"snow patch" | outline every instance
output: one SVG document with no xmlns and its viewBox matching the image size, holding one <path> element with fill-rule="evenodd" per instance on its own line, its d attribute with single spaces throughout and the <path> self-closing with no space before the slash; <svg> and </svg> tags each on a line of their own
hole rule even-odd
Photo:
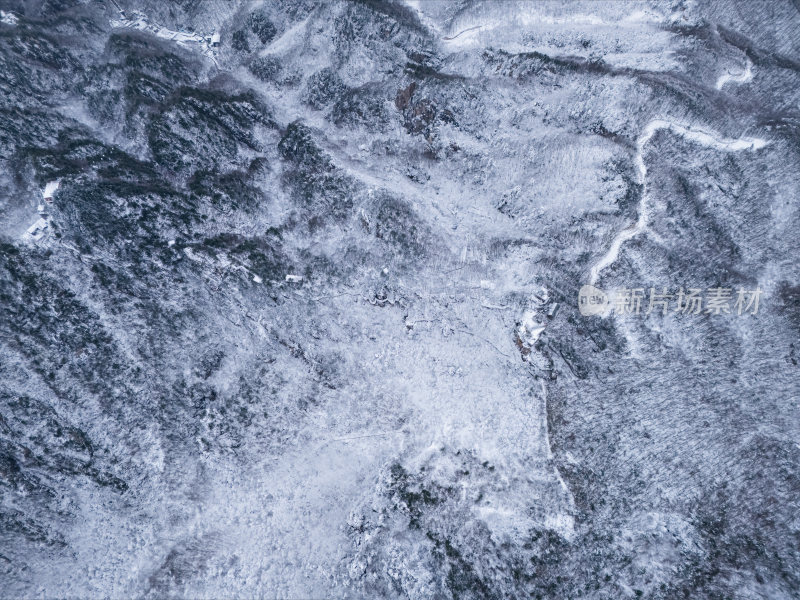
<svg viewBox="0 0 800 600">
<path fill-rule="evenodd" d="M 204 262 L 202 258 L 194 253 L 190 248 L 186 247 L 184 250 L 185 255 L 191 260 L 197 262 Z"/>
<path fill-rule="evenodd" d="M 727 72 L 719 77 L 716 83 L 716 89 L 721 90 L 724 85 L 729 82 L 738 83 L 745 83 L 753 80 L 752 63 L 748 58 L 744 71 L 738 74 L 732 74 Z"/>
<path fill-rule="evenodd" d="M 15 26 L 18 22 L 18 17 L 12 13 L 0 10 L 0 22 L 8 25 Z"/>
<path fill-rule="evenodd" d="M 545 518 L 545 527 L 557 532 L 566 539 L 572 539 L 574 532 L 574 519 L 571 515 L 563 513 L 557 513 L 555 514 L 548 514 Z"/>
</svg>

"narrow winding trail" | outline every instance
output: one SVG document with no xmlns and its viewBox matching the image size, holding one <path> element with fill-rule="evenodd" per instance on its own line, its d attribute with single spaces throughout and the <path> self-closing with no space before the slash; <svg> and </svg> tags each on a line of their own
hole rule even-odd
<svg viewBox="0 0 800 600">
<path fill-rule="evenodd" d="M 634 158 L 637 174 L 637 181 L 642 187 L 641 199 L 638 212 L 639 216 L 636 222 L 621 231 L 615 238 L 605 255 L 595 263 L 590 272 L 590 284 L 595 285 L 602 271 L 614 263 L 617 259 L 622 245 L 646 229 L 649 217 L 648 192 L 646 180 L 647 168 L 644 159 L 644 150 L 648 143 L 656 132 L 663 129 L 669 130 L 675 134 L 704 146 L 727 152 L 749 150 L 757 150 L 769 144 L 764 139 L 743 137 L 735 139 L 721 137 L 714 133 L 695 127 L 683 125 L 671 121 L 660 119 L 655 119 L 647 124 L 642 133 L 636 141 L 636 153 Z"/>
<path fill-rule="evenodd" d="M 595 285 L 601 272 L 616 261 L 623 244 L 645 230 L 648 222 L 649 212 L 647 201 L 647 186 L 646 181 L 647 169 L 643 156 L 646 145 L 659 129 L 669 129 L 674 133 L 704 146 L 723 151 L 757 150 L 767 145 L 768 141 L 758 138 L 741 138 L 735 139 L 725 138 L 700 128 L 683 125 L 664 119 L 654 119 L 647 124 L 636 142 L 636 153 L 634 159 L 637 172 L 637 181 L 642 187 L 638 218 L 636 222 L 623 230 L 617 235 L 605 255 L 591 268 L 589 285 Z M 737 76 L 726 73 L 719 77 L 716 83 L 716 89 L 720 90 L 727 82 L 746 83 L 753 79 L 752 63 L 748 58 L 744 72 Z"/>
<path fill-rule="evenodd" d="M 450 37 L 443 37 L 442 39 L 445 41 L 450 41 L 454 40 L 462 35 L 471 31 L 481 29 L 484 25 L 477 25 L 463 30 L 456 34 Z"/>
</svg>

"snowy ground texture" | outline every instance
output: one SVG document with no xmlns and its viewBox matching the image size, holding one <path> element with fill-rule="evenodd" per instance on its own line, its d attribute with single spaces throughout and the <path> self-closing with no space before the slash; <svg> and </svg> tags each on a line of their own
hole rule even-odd
<svg viewBox="0 0 800 600">
<path fill-rule="evenodd" d="M 0 0 L 0 596 L 6 598 L 326 598 L 775 599 L 800 597 L 800 8 L 798 1 L 454 1 Z M 588 282 L 602 289 L 755 288 L 763 290 L 758 314 L 579 314 L 578 290 Z"/>
</svg>

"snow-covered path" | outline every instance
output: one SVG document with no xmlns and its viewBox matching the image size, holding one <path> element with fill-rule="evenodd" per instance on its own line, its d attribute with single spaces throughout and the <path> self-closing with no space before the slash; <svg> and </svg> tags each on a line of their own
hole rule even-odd
<svg viewBox="0 0 800 600">
<path fill-rule="evenodd" d="M 647 124 L 642 133 L 636 141 L 636 154 L 634 160 L 636 166 L 638 183 L 642 185 L 642 193 L 639 208 L 639 215 L 636 222 L 623 230 L 616 236 L 607 252 L 592 268 L 590 274 L 590 284 L 595 285 L 601 272 L 616 261 L 623 244 L 646 229 L 649 215 L 649 207 L 647 201 L 648 192 L 646 183 L 647 169 L 643 156 L 645 147 L 659 129 L 667 129 L 680 136 L 704 146 L 723 151 L 757 150 L 766 146 L 768 142 L 762 139 L 745 137 L 735 139 L 721 137 L 714 133 L 698 128 L 684 125 L 661 119 L 655 119 Z"/>
<path fill-rule="evenodd" d="M 139 12 L 134 12 L 132 17 L 127 17 L 120 8 L 120 18 L 111 21 L 111 27 L 116 28 L 127 28 L 150 32 L 157 37 L 174 42 L 179 46 L 190 49 L 194 48 L 199 49 L 201 53 L 211 59 L 214 64 L 218 66 L 216 54 L 211 41 L 213 36 L 189 32 L 176 31 L 160 26 L 151 24 L 147 16 Z"/>
</svg>

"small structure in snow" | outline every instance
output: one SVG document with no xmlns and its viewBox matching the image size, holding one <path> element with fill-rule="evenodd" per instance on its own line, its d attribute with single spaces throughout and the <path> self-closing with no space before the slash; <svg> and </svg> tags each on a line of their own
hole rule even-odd
<svg viewBox="0 0 800 600">
<path fill-rule="evenodd" d="M 261 277 L 257 275 L 253 275 L 253 281 L 256 283 L 262 283 L 263 281 Z"/>
<path fill-rule="evenodd" d="M 393 299 L 390 299 L 385 288 L 382 289 L 382 290 L 374 294 L 368 301 L 374 306 L 378 306 L 382 307 L 386 305 L 387 302 L 394 304 Z"/>
<path fill-rule="evenodd" d="M 26 232 L 23 236 L 23 239 L 33 241 L 39 241 L 43 237 L 45 233 L 48 228 L 48 222 L 43 218 L 39 218 L 35 223 L 28 228 Z"/>
<path fill-rule="evenodd" d="M 304 279 L 304 277 L 299 275 L 289 274 L 285 276 L 285 281 L 291 283 L 301 283 Z"/>
<path fill-rule="evenodd" d="M 527 307 L 522 316 L 517 328 L 515 341 L 523 357 L 527 361 L 532 350 L 547 326 L 547 320 L 545 316 L 552 319 L 555 315 L 558 307 L 557 303 L 550 303 L 550 296 L 546 287 L 542 287 L 530 296 Z"/>
<path fill-rule="evenodd" d="M 55 192 L 57 191 L 60 185 L 60 180 L 52 181 L 47 183 L 43 191 L 43 199 L 48 203 L 52 203 Z"/>
<path fill-rule="evenodd" d="M 541 319 L 539 314 L 534 310 L 527 310 L 524 313 L 517 330 L 518 339 L 529 349 L 533 347 L 545 329 L 546 325 Z"/>
<path fill-rule="evenodd" d="M 215 33 L 210 36 L 210 46 L 215 48 L 220 46 L 221 36 L 219 33 Z"/>
</svg>

